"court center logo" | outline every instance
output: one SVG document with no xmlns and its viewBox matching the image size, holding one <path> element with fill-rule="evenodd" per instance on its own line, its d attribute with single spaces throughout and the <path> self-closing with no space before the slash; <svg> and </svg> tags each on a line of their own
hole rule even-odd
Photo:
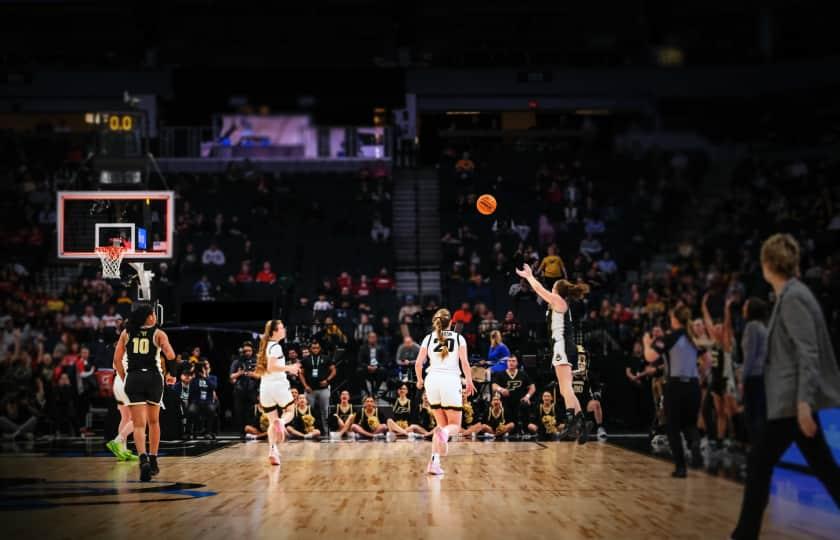
<svg viewBox="0 0 840 540">
<path fill-rule="evenodd" d="M 132 481 L 95 480 L 53 481 L 40 478 L 1 478 L 0 483 L 0 511 L 45 509 L 63 506 L 88 506 L 126 504 L 162 503 L 202 498 L 217 495 L 214 491 L 201 490 L 206 485 L 195 483 L 155 481 L 147 483 Z"/>
</svg>

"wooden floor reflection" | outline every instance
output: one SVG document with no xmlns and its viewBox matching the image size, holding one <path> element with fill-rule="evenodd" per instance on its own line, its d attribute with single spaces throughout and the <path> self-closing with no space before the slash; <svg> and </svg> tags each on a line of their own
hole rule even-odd
<svg viewBox="0 0 840 540">
<path fill-rule="evenodd" d="M 238 444 L 203 456 L 161 458 L 161 474 L 153 484 L 138 484 L 136 466 L 102 458 L 2 457 L 4 538 L 85 538 L 156 539 L 323 538 L 341 540 L 354 538 L 429 539 L 563 538 L 606 539 L 728 538 L 737 516 L 742 488 L 729 480 L 692 472 L 687 480 L 672 479 L 670 464 L 607 444 L 451 442 L 450 455 L 442 460 L 447 475 L 436 479 L 423 474 L 430 443 L 401 441 L 396 443 L 296 443 L 283 446 L 281 467 L 268 466 L 265 443 Z M 831 538 L 840 525 L 836 515 L 815 515 L 775 500 L 766 518 L 763 538 Z"/>
</svg>

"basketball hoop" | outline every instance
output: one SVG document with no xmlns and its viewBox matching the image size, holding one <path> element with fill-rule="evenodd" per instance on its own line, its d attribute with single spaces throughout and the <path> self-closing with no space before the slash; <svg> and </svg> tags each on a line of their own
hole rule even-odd
<svg viewBox="0 0 840 540">
<path fill-rule="evenodd" d="M 106 279 L 120 279 L 120 268 L 125 253 L 127 249 L 121 245 L 114 245 L 110 246 L 101 246 L 94 248 L 101 261 L 102 265 L 102 276 Z"/>
</svg>

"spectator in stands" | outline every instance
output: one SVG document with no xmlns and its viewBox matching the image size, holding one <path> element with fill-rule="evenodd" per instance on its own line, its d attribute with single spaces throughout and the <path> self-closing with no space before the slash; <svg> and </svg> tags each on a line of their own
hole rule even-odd
<svg viewBox="0 0 840 540">
<path fill-rule="evenodd" d="M 591 259 L 600 254 L 603 248 L 599 240 L 590 233 L 580 242 L 580 252 L 587 257 Z"/>
<path fill-rule="evenodd" d="M 373 216 L 371 228 L 370 236 L 374 243 L 381 244 L 387 243 L 390 238 L 391 229 L 384 224 L 380 215 L 376 214 Z"/>
<path fill-rule="evenodd" d="M 264 261 L 262 266 L 262 270 L 256 275 L 256 282 L 261 283 L 268 284 L 272 284 L 276 283 L 277 279 L 277 275 L 272 270 L 271 263 L 268 261 Z"/>
<path fill-rule="evenodd" d="M 213 287 L 207 275 L 205 274 L 201 276 L 200 280 L 195 283 L 193 287 L 193 295 L 202 301 L 213 301 Z"/>
<path fill-rule="evenodd" d="M 341 272 L 336 280 L 337 288 L 341 289 L 345 288 L 352 289 L 353 283 L 352 278 L 348 272 L 344 271 Z"/>
<path fill-rule="evenodd" d="M 541 247 L 550 245 L 555 242 L 555 229 L 549 218 L 544 214 L 540 214 L 538 221 L 539 244 Z"/>
<path fill-rule="evenodd" d="M 455 167 L 456 174 L 462 179 L 471 179 L 475 171 L 475 163 L 471 159 L 469 152 L 463 152 L 462 157 L 456 162 Z"/>
<path fill-rule="evenodd" d="M 463 329 L 471 324 L 473 317 L 469 302 L 462 302 L 461 307 L 453 313 L 452 322 L 456 331 L 463 334 Z"/>
<path fill-rule="evenodd" d="M 221 267 L 225 265 L 226 260 L 225 255 L 221 250 L 216 243 L 211 243 L 209 247 L 202 253 L 202 264 L 207 265 L 211 265 Z"/>
<path fill-rule="evenodd" d="M 547 250 L 547 254 L 541 261 L 536 273 L 543 276 L 546 285 L 553 285 L 554 281 L 565 277 L 566 273 L 564 264 L 562 258 L 557 255 L 557 247 L 553 244 L 548 246 Z"/>
<path fill-rule="evenodd" d="M 513 310 L 508 310 L 505 315 L 505 318 L 501 326 L 501 334 L 504 341 L 517 342 L 520 336 L 521 327 L 520 323 L 516 320 Z"/>
<path fill-rule="evenodd" d="M 326 294 L 319 294 L 318 299 L 313 305 L 313 314 L 316 320 L 323 320 L 327 313 L 331 312 L 333 309 L 333 305 L 331 301 L 327 298 Z"/>
<path fill-rule="evenodd" d="M 491 333 L 496 332 L 501 328 L 501 324 L 496 319 L 493 312 L 489 310 L 485 310 L 481 316 L 481 320 L 478 326 L 478 334 L 481 339 L 486 340 L 490 340 Z"/>
<path fill-rule="evenodd" d="M 354 340 L 359 343 L 365 340 L 370 333 L 374 331 L 373 325 L 370 322 L 370 316 L 366 313 L 361 313 L 359 317 L 359 321 L 355 328 L 354 333 Z"/>
<path fill-rule="evenodd" d="M 360 275 L 358 284 L 353 288 L 353 293 L 356 298 L 360 299 L 364 299 L 370 296 L 371 292 L 371 286 L 369 281 L 367 275 L 364 274 Z"/>
<path fill-rule="evenodd" d="M 239 271 L 235 277 L 235 281 L 240 284 L 245 283 L 250 283 L 254 281 L 254 276 L 251 268 L 251 264 L 249 260 L 245 260 L 241 262 Z"/>
<path fill-rule="evenodd" d="M 324 319 L 323 329 L 321 333 L 321 337 L 325 349 L 331 354 L 335 353 L 336 348 L 343 347 L 347 344 L 348 340 L 347 337 L 335 322 L 331 316 L 326 316 Z"/>
<path fill-rule="evenodd" d="M 604 222 L 595 214 L 591 214 L 585 218 L 584 223 L 584 232 L 588 235 L 596 235 L 603 234 L 606 229 Z"/>
<path fill-rule="evenodd" d="M 17 394 L 13 394 L 5 397 L 0 408 L 0 430 L 5 440 L 14 440 L 22 436 L 32 441 L 38 419 L 38 412 L 35 408 L 31 406 L 28 400 Z"/>
<path fill-rule="evenodd" d="M 98 328 L 100 319 L 96 315 L 94 311 L 94 307 L 91 305 L 87 305 L 84 310 L 81 320 L 83 326 L 88 329 L 94 330 Z"/>
<path fill-rule="evenodd" d="M 106 313 L 101 317 L 101 321 L 106 328 L 110 328 L 115 329 L 120 327 L 122 323 L 123 317 L 118 313 L 116 313 L 116 306 L 112 304 L 109 304 Z"/>
<path fill-rule="evenodd" d="M 394 280 L 389 274 L 387 268 L 382 267 L 380 270 L 378 275 L 374 278 L 373 283 L 374 288 L 377 293 L 391 291 L 397 286 Z"/>
<path fill-rule="evenodd" d="M 384 314 L 380 320 L 380 322 L 376 331 L 379 337 L 379 343 L 385 350 L 387 354 L 393 353 L 394 349 L 393 345 L 400 336 L 400 332 L 398 328 L 394 327 L 391 323 L 391 318 Z"/>
<path fill-rule="evenodd" d="M 398 313 L 398 318 L 402 325 L 408 319 L 412 322 L 409 324 L 413 324 L 414 317 L 422 311 L 422 308 L 418 305 L 414 296 L 408 295 L 405 300 L 405 304 L 400 309 Z"/>
<path fill-rule="evenodd" d="M 363 393 L 368 396 L 373 396 L 380 398 L 385 394 L 386 390 L 384 384 L 386 379 L 389 362 L 387 354 L 385 350 L 378 342 L 378 335 L 374 332 L 370 332 L 367 337 L 367 342 L 359 349 L 358 358 L 358 372 Z"/>
<path fill-rule="evenodd" d="M 397 350 L 396 356 L 397 378 L 402 381 L 409 380 L 412 376 L 412 364 L 416 361 L 420 348 L 414 341 L 411 336 L 405 336 L 402 343 Z"/>
<path fill-rule="evenodd" d="M 493 374 L 498 373 L 507 369 L 508 360 L 511 355 L 509 348 L 503 343 L 501 333 L 497 330 L 490 333 L 490 345 L 487 357 L 488 362 L 490 365 L 489 369 Z"/>
<path fill-rule="evenodd" d="M 611 256 L 609 251 L 604 251 L 602 258 L 597 262 L 597 266 L 599 271 L 608 276 L 611 276 L 616 273 L 618 269 L 616 263 Z"/>
</svg>

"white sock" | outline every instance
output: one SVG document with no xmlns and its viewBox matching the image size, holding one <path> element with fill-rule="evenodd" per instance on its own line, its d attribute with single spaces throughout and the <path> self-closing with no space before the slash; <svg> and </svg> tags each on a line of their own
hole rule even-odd
<svg viewBox="0 0 840 540">
<path fill-rule="evenodd" d="M 438 465 L 440 464 L 440 457 L 438 453 L 432 453 L 431 460 L 433 464 Z"/>
<path fill-rule="evenodd" d="M 118 433 L 115 438 L 114 441 L 115 441 L 121 444 L 125 442 L 125 441 L 122 436 Z"/>
</svg>

